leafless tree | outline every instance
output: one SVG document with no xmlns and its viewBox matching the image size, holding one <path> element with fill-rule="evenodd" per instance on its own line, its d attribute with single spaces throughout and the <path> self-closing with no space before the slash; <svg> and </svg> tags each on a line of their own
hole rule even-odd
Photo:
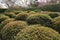
<svg viewBox="0 0 60 40">
<path fill-rule="evenodd" d="M 2 0 L 5 1 L 3 2 L 7 4 L 9 8 L 11 8 L 17 5 L 20 6 L 27 8 L 30 7 L 32 2 L 35 2 L 32 0 Z"/>
<path fill-rule="evenodd" d="M 13 7 L 16 1 L 17 0 L 3 0 L 6 5 L 10 8 Z"/>
</svg>

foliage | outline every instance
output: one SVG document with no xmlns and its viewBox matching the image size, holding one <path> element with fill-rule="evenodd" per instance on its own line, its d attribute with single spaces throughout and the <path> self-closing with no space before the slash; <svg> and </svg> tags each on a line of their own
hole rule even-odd
<svg viewBox="0 0 60 40">
<path fill-rule="evenodd" d="M 29 16 L 28 15 L 27 13 L 20 13 L 16 15 L 18 16 L 14 17 L 18 20 L 27 20 L 25 19 Z"/>
<path fill-rule="evenodd" d="M 58 17 L 60 15 L 57 13 L 49 13 L 49 16 L 52 18 Z"/>
<path fill-rule="evenodd" d="M 9 17 L 4 15 L 5 14 L 0 14 L 0 23 L 6 19 L 10 18 Z"/>
<path fill-rule="evenodd" d="M 52 19 L 49 15 L 45 14 L 32 14 L 34 15 L 30 15 L 27 19 L 28 24 L 40 24 L 46 26 L 51 26 L 52 20 Z"/>
<path fill-rule="evenodd" d="M 60 33 L 60 16 L 58 18 L 57 16 L 54 20 L 53 25 L 53 27 L 51 27 Z"/>
<path fill-rule="evenodd" d="M 3 9 L 0 8 L 0 13 L 3 13 L 7 10 L 9 9 L 5 9 L 1 8 Z"/>
<path fill-rule="evenodd" d="M 17 38 L 14 40 L 60 40 L 60 34 L 52 29 L 47 27 L 37 27 L 39 26 L 36 27 L 32 26 L 34 27 L 29 27 L 22 30 L 21 29 L 21 33 L 20 31 L 15 38 Z"/>
<path fill-rule="evenodd" d="M 15 22 L 11 22 L 5 25 L 1 32 L 2 36 L 2 40 L 15 40 L 14 37 L 15 35 L 16 37 L 16 34 L 20 32 L 20 31 L 26 27 L 27 27 L 27 23 L 23 21 L 13 21 Z"/>
<path fill-rule="evenodd" d="M 60 3 L 58 4 L 54 4 L 46 5 L 40 8 L 41 10 L 46 11 L 51 11 L 56 12 L 60 12 Z"/>
<path fill-rule="evenodd" d="M 34 27 L 32 26 L 36 27 L 39 26 L 37 27 L 41 27 L 41 24 L 36 24 L 32 25 L 29 25 L 29 27 Z"/>
<path fill-rule="evenodd" d="M 2 29 L 6 24 L 15 20 L 16 19 L 10 18 L 12 19 L 7 19 L 1 22 L 0 26 L 0 30 L 2 30 Z"/>
<path fill-rule="evenodd" d="M 16 16 L 16 14 L 12 12 L 8 12 L 6 13 L 5 14 L 5 15 L 10 17 L 11 18 L 15 18 Z"/>
</svg>

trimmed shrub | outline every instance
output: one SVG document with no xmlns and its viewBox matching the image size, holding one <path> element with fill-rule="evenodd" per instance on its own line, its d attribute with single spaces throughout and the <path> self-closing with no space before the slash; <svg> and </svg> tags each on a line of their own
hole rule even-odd
<svg viewBox="0 0 60 40">
<path fill-rule="evenodd" d="M 57 13 L 49 13 L 49 16 L 52 18 L 58 17 L 60 15 Z"/>
<path fill-rule="evenodd" d="M 50 28 L 46 27 L 29 27 L 27 28 L 26 28 L 20 31 L 17 35 L 18 36 L 15 36 L 16 39 L 14 40 L 60 40 L 60 34 L 54 30 Z"/>
<path fill-rule="evenodd" d="M 1 29 L 0 31 L 0 40 L 1 40 Z"/>
<path fill-rule="evenodd" d="M 28 13 L 35 14 L 37 12 L 31 11 Z"/>
<path fill-rule="evenodd" d="M 60 33 L 60 16 L 58 18 L 57 16 L 54 20 L 53 25 L 53 27 L 51 27 Z"/>
<path fill-rule="evenodd" d="M 8 12 L 6 13 L 5 14 L 5 15 L 10 17 L 11 18 L 15 18 L 16 16 L 16 14 L 12 12 Z"/>
<path fill-rule="evenodd" d="M 15 22 L 11 22 L 5 25 L 3 29 L 1 31 L 2 36 L 2 40 L 16 40 L 14 38 L 16 35 L 18 33 L 23 29 L 26 27 L 27 27 L 27 23 L 24 21 L 13 21 Z"/>
<path fill-rule="evenodd" d="M 0 23 L 6 19 L 10 18 L 9 17 L 2 14 L 0 14 Z"/>
<path fill-rule="evenodd" d="M 27 19 L 28 24 L 40 24 L 46 26 L 51 26 L 52 20 L 52 19 L 49 15 L 45 14 L 39 14 L 41 15 L 37 14 L 33 14 L 35 15 L 30 15 Z"/>
<path fill-rule="evenodd" d="M 15 20 L 16 19 L 11 18 L 13 19 L 7 19 L 1 22 L 0 26 L 0 30 L 2 30 L 2 29 L 6 24 Z"/>
<path fill-rule="evenodd" d="M 40 8 L 41 10 L 46 11 L 51 11 L 56 12 L 60 12 L 60 3 L 58 4 L 54 4 L 46 5 Z"/>
<path fill-rule="evenodd" d="M 15 17 L 17 21 L 18 20 L 24 20 L 25 21 L 28 16 L 28 13 L 20 13 Z"/>
<path fill-rule="evenodd" d="M 0 13 L 2 13 L 6 11 L 7 10 L 9 9 L 0 8 Z"/>
<path fill-rule="evenodd" d="M 9 17 L 2 14 L 0 14 L 0 25 L 1 23 L 1 22 L 7 19 L 9 19 Z M 1 40 L 1 28 L 0 30 L 0 40 Z"/>
<path fill-rule="evenodd" d="M 33 25 L 29 25 L 29 27 L 34 27 L 32 26 L 36 27 L 39 26 L 40 28 L 41 24 L 35 24 Z"/>
<path fill-rule="evenodd" d="M 20 13 L 20 11 L 16 11 L 14 12 L 16 15 Z"/>
</svg>

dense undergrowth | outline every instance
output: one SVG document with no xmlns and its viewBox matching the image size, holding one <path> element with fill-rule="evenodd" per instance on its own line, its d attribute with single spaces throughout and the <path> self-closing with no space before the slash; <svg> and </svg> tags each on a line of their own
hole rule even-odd
<svg viewBox="0 0 60 40">
<path fill-rule="evenodd" d="M 17 12 L 10 12 L 0 13 L 0 39 L 3 40 L 60 40 L 60 13 L 58 12 L 46 12 L 42 11 L 38 12 L 34 11 L 21 11 Z"/>
</svg>

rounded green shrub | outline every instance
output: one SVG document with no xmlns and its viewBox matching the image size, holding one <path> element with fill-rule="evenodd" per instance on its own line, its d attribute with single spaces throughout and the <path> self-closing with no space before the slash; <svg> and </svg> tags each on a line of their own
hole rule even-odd
<svg viewBox="0 0 60 40">
<path fill-rule="evenodd" d="M 60 34 L 54 30 L 50 28 L 46 27 L 37 27 L 39 26 L 36 27 L 32 26 L 34 27 L 29 27 L 22 30 L 16 35 L 18 36 L 15 36 L 15 40 L 60 40 Z"/>
<path fill-rule="evenodd" d="M 49 11 L 56 12 L 60 12 L 60 3 L 58 4 L 54 4 L 46 5 L 39 8 L 43 11 Z"/>
<path fill-rule="evenodd" d="M 0 14 L 0 25 L 1 23 L 1 22 L 7 19 L 9 19 L 9 17 L 4 15 L 5 14 Z M 1 29 L 0 31 L 0 40 L 1 40 Z"/>
<path fill-rule="evenodd" d="M 36 14 L 36 12 L 32 11 L 28 12 L 31 14 Z"/>
<path fill-rule="evenodd" d="M 5 15 L 10 17 L 11 18 L 15 18 L 16 16 L 16 14 L 12 12 L 8 12 L 6 13 L 5 14 Z"/>
<path fill-rule="evenodd" d="M 10 18 L 9 17 L 2 14 L 0 14 L 0 23 L 6 19 Z"/>
<path fill-rule="evenodd" d="M 9 9 L 4 8 L 0 8 L 0 13 L 3 13 L 7 10 Z"/>
<path fill-rule="evenodd" d="M 53 25 L 53 27 L 51 27 L 60 33 L 60 16 L 58 18 L 57 16 L 54 20 Z"/>
<path fill-rule="evenodd" d="M 24 21 L 13 21 L 15 22 L 11 22 L 5 25 L 3 29 L 1 31 L 2 36 L 2 40 L 16 40 L 14 38 L 16 35 L 18 33 L 23 29 L 27 27 L 27 23 Z"/>
<path fill-rule="evenodd" d="M 28 24 L 40 24 L 46 26 L 51 26 L 52 20 L 52 19 L 49 15 L 45 14 L 32 14 L 34 15 L 30 15 L 27 19 L 26 22 L 27 20 Z"/>
<path fill-rule="evenodd" d="M 10 18 L 12 19 L 7 19 L 1 22 L 0 26 L 0 30 L 2 30 L 2 29 L 7 23 L 12 22 L 16 19 Z"/>
<path fill-rule="evenodd" d="M 0 33 L 0 40 L 1 40 L 1 31 Z"/>
<path fill-rule="evenodd" d="M 25 21 L 28 16 L 28 13 L 19 13 L 15 18 L 18 20 L 24 20 Z"/>
<path fill-rule="evenodd" d="M 49 13 L 49 16 L 52 18 L 58 17 L 60 15 L 57 13 Z"/>
<path fill-rule="evenodd" d="M 14 12 L 16 15 L 20 13 L 20 11 L 16 11 Z"/>
<path fill-rule="evenodd" d="M 41 26 L 41 24 L 36 24 L 32 25 L 29 25 L 29 27 L 33 27 L 34 25 L 34 27 Z"/>
</svg>

